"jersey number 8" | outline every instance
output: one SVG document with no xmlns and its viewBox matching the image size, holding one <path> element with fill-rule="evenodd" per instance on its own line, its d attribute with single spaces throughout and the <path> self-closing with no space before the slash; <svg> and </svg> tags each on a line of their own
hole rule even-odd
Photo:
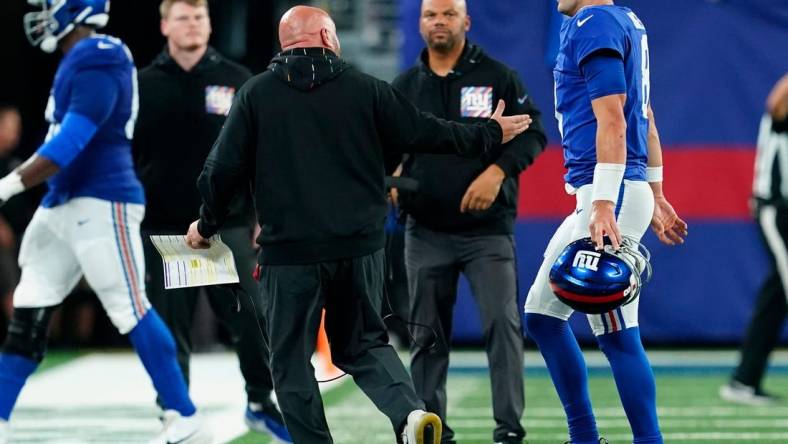
<svg viewBox="0 0 788 444">
<path fill-rule="evenodd" d="M 648 119 L 648 112 L 650 101 L 650 72 L 649 51 L 647 35 L 644 33 L 641 39 L 641 72 L 642 76 L 641 83 L 642 105 L 642 114 L 644 118 Z M 638 17 L 636 16 L 634 12 L 629 12 L 628 15 L 632 21 L 636 29 L 643 30 L 645 33 L 645 27 Z"/>
</svg>

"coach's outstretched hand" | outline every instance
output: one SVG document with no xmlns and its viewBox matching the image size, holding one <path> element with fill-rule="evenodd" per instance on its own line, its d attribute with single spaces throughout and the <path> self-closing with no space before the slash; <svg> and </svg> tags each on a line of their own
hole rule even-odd
<svg viewBox="0 0 788 444">
<path fill-rule="evenodd" d="M 654 214 L 652 218 L 651 227 L 661 242 L 670 245 L 684 244 L 684 239 L 688 233 L 688 226 L 686 222 L 679 218 L 673 207 L 667 200 L 664 195 L 656 195 L 655 200 Z"/>
<path fill-rule="evenodd" d="M 518 135 L 528 129 L 532 121 L 531 116 L 526 114 L 510 116 L 502 116 L 505 108 L 505 100 L 499 100 L 495 111 L 491 118 L 491 119 L 496 121 L 501 127 L 503 136 L 501 143 L 503 144 L 508 142 Z"/>
<path fill-rule="evenodd" d="M 198 230 L 198 221 L 194 221 L 190 226 L 187 233 L 185 237 L 186 244 L 193 249 L 206 249 L 210 247 L 210 242 L 206 239 L 202 237 Z"/>
</svg>

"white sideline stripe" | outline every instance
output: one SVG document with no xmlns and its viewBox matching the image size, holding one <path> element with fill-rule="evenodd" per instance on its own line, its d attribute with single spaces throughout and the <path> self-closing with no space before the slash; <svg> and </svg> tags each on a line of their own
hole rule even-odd
<svg viewBox="0 0 788 444">
<path fill-rule="evenodd" d="M 21 394 L 11 422 L 14 437 L 25 442 L 38 442 L 45 437 L 58 437 L 57 444 L 65 444 L 63 433 L 74 432 L 75 437 L 86 429 L 97 428 L 143 436 L 150 439 L 160 429 L 159 410 L 155 405 L 156 394 L 148 376 L 135 354 L 125 352 L 121 353 L 97 353 L 84 356 L 30 378 Z M 244 381 L 239 369 L 236 355 L 232 353 L 213 353 L 209 354 L 196 354 L 192 357 L 190 395 L 213 431 L 216 443 L 229 442 L 249 432 L 243 420 L 246 403 Z M 342 384 L 351 378 L 344 378 L 320 386 L 322 392 Z M 97 410 L 106 410 L 103 415 Z M 42 416 L 42 408 L 47 414 Z"/>
<path fill-rule="evenodd" d="M 148 419 L 140 417 L 139 412 L 134 419 L 93 417 L 92 426 L 101 428 L 117 424 L 120 430 L 136 430 L 151 437 L 159 430 L 158 409 L 154 406 L 155 394 L 149 378 L 137 357 L 130 353 L 114 353 L 110 354 L 92 354 L 82 357 L 38 375 L 32 377 L 22 392 L 11 424 L 16 437 L 40 436 L 42 427 L 48 427 L 47 423 L 60 427 L 69 428 L 88 425 L 91 420 L 68 417 L 42 419 L 36 411 L 42 408 L 60 411 L 64 416 L 68 416 L 65 405 L 76 411 L 86 408 L 104 408 L 114 410 L 125 407 L 132 407 L 138 412 L 150 411 Z M 229 353 L 215 354 L 199 354 L 192 357 L 191 372 L 191 396 L 213 430 L 217 442 L 226 442 L 245 434 L 248 430 L 242 420 L 246 402 L 243 378 L 239 371 L 236 357 Z"/>
</svg>

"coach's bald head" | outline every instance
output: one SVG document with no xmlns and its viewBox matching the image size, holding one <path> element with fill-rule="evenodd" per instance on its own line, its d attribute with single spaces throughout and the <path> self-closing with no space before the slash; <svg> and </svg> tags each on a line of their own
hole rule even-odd
<svg viewBox="0 0 788 444">
<path fill-rule="evenodd" d="M 339 56 L 341 50 L 339 41 L 336 31 L 336 25 L 327 12 L 318 8 L 307 6 L 295 6 L 287 11 L 281 18 L 279 26 L 279 40 L 283 51 L 295 48 L 320 47 L 330 49 Z"/>
</svg>

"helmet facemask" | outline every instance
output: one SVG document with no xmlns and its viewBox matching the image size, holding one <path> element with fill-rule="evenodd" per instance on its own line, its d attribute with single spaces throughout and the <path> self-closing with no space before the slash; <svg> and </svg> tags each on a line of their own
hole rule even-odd
<svg viewBox="0 0 788 444">
<path fill-rule="evenodd" d="M 65 0 L 58 0 L 50 7 L 47 0 L 28 0 L 29 4 L 42 7 L 41 11 L 30 12 L 24 15 L 23 21 L 26 35 L 31 45 L 41 48 L 44 52 L 51 53 L 56 50 L 58 41 L 66 34 L 72 30 L 74 25 L 70 24 L 64 29 L 59 29 L 61 27 L 55 16 L 58 10 L 62 8 L 66 4 Z"/>
<path fill-rule="evenodd" d="M 636 299 L 642 290 L 642 286 L 650 281 L 652 274 L 652 267 L 650 263 L 651 255 L 649 250 L 641 243 L 629 237 L 623 237 L 619 251 L 613 250 L 612 245 L 605 245 L 605 251 L 615 255 L 622 259 L 629 266 L 632 271 L 631 278 L 632 286 L 627 298 L 622 305 L 627 305 Z M 645 277 L 642 276 L 645 271 Z"/>
<path fill-rule="evenodd" d="M 98 28 L 104 27 L 108 20 L 109 2 L 105 2 L 104 11 L 95 11 L 93 7 L 84 3 L 80 5 L 66 0 L 28 0 L 29 4 L 41 7 L 41 11 L 36 11 L 25 14 L 23 20 L 26 35 L 31 45 L 38 47 L 45 52 L 52 53 L 57 49 L 58 42 L 69 33 L 78 25 L 83 25 Z"/>
</svg>

